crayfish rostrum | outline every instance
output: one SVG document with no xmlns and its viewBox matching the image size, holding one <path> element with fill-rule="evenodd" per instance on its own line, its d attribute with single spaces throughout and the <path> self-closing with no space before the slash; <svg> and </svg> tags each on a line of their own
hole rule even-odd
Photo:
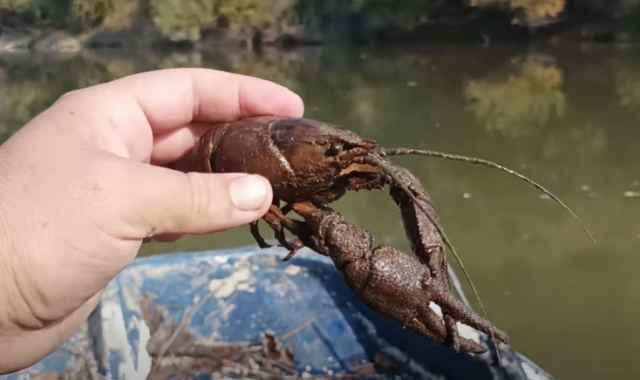
<svg viewBox="0 0 640 380">
<path fill-rule="evenodd" d="M 506 342 L 508 336 L 471 310 L 451 293 L 445 256 L 445 238 L 437 213 L 425 189 L 409 171 L 391 163 L 388 156 L 398 154 L 415 154 L 440 155 L 435 152 L 400 149 L 386 150 L 371 140 L 364 139 L 353 133 L 318 121 L 265 116 L 240 120 L 214 126 L 200 138 L 195 148 L 174 166 L 182 170 L 208 172 L 243 172 L 262 175 L 271 182 L 274 192 L 273 204 L 263 218 L 274 231 L 277 241 L 290 251 L 285 260 L 291 259 L 299 248 L 306 246 L 331 258 L 351 289 L 373 309 L 438 342 L 451 345 L 456 351 L 480 353 L 487 350 L 482 344 L 458 336 L 457 321 L 471 326 L 491 336 L 495 341 Z M 387 187 L 401 211 L 404 226 L 414 254 L 409 255 L 387 246 L 373 247 L 371 234 L 359 226 L 351 224 L 327 205 L 349 191 L 381 189 Z M 251 232 L 261 248 L 269 246 L 261 236 L 256 223 L 251 224 Z M 431 301 L 441 307 L 442 318 L 429 307 Z M 293 210 L 302 220 L 289 218 L 287 214 Z M 294 241 L 286 240 L 285 231 L 296 237 Z M 476 159 L 484 164 L 505 169 L 495 164 Z M 531 182 L 540 189 L 546 192 L 541 186 Z"/>
</svg>

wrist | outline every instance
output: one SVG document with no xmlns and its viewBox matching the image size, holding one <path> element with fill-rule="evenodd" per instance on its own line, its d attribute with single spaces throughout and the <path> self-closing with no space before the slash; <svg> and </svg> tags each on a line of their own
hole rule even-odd
<svg viewBox="0 0 640 380">
<path fill-rule="evenodd" d="M 21 238 L 28 231 L 15 231 L 16 222 L 15 213 L 11 208 L 12 203 L 8 203 L 8 200 L 17 199 L 11 195 L 11 185 L 6 176 L 9 171 L 1 171 L 0 176 L 0 335 L 0 374 L 9 373 L 26 367 L 34 363 L 35 355 L 47 345 L 46 339 L 40 339 L 42 335 L 41 331 L 45 331 L 46 324 L 37 318 L 24 295 L 25 268 L 19 268 L 20 260 L 26 250 L 25 240 Z M 2 163 L 1 148 L 0 151 L 0 170 L 4 169 Z M 22 284 L 19 280 L 22 275 Z"/>
<path fill-rule="evenodd" d="M 7 217 L 8 213 L 4 203 L 8 198 L 1 189 L 6 189 L 7 182 L 2 172 L 0 172 L 0 215 L 3 215 L 0 219 L 0 305 L 4 305 L 0 310 L 0 340 L 15 329 L 11 321 L 15 306 L 13 300 L 14 296 L 9 294 L 12 293 L 14 273 L 10 255 L 12 251 L 11 235 L 8 230 L 7 225 Z M 0 155 L 0 168 L 2 168 L 2 158 Z"/>
<path fill-rule="evenodd" d="M 0 339 L 19 334 L 23 331 L 27 331 L 44 327 L 45 323 L 37 318 L 24 295 L 26 294 L 25 283 L 29 277 L 24 276 L 25 268 L 18 267 L 25 255 L 27 238 L 22 240 L 18 232 L 28 234 L 28 231 L 17 231 L 11 227 L 17 225 L 15 215 L 10 208 L 8 200 L 15 200 L 20 199 L 11 195 L 11 182 L 7 178 L 8 170 L 1 170 L 0 175 L 0 297 L 0 322 Z M 7 165 L 2 165 L 3 159 L 0 149 L 0 170 L 5 169 Z"/>
</svg>

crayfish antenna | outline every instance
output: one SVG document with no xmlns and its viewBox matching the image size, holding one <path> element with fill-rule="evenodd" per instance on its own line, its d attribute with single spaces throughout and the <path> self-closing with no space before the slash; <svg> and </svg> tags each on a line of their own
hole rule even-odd
<svg viewBox="0 0 640 380">
<path fill-rule="evenodd" d="M 445 244 L 449 249 L 455 260 L 462 270 L 463 274 L 469 285 L 475 298 L 478 303 L 481 313 L 486 320 L 489 321 L 488 313 L 487 313 L 476 286 L 471 277 L 470 273 L 466 268 L 461 257 L 458 253 L 439 222 L 433 218 L 422 202 L 430 203 L 435 208 L 428 199 L 421 197 L 419 199 L 415 192 L 407 186 L 402 179 L 398 176 L 397 171 L 389 162 L 381 158 L 369 156 L 365 159 L 383 170 L 394 182 L 396 186 L 401 188 L 427 217 L 429 221 L 433 224 Z M 490 329 L 489 334 L 497 359 L 500 361 L 500 354 L 498 348 L 498 344 L 493 329 Z"/>
<path fill-rule="evenodd" d="M 385 154 L 389 156 L 394 155 L 421 155 L 447 159 L 481 165 L 505 172 L 526 182 L 542 192 L 551 198 L 563 208 L 577 221 L 594 245 L 597 245 L 597 241 L 589 229 L 579 216 L 564 202 L 558 197 L 545 187 L 524 175 L 516 171 L 491 161 L 479 158 L 465 156 L 429 150 L 425 150 L 405 148 L 396 148 L 392 149 L 385 149 Z"/>
</svg>

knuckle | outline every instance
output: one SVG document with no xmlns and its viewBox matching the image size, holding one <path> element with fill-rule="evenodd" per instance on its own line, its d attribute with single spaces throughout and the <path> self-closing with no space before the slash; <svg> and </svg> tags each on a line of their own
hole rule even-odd
<svg viewBox="0 0 640 380">
<path fill-rule="evenodd" d="M 188 214 L 194 217 L 199 218 L 209 215 L 209 212 L 211 208 L 211 193 L 207 182 L 204 176 L 200 173 L 186 173 L 189 198 L 188 205 L 190 211 Z"/>
<path fill-rule="evenodd" d="M 61 95 L 59 99 L 62 100 L 67 100 L 72 99 L 78 97 L 82 90 L 80 89 L 75 89 L 66 92 Z"/>
</svg>

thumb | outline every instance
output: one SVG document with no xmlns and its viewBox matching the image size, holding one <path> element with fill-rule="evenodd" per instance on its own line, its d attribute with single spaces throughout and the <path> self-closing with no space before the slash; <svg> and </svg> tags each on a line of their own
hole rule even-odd
<svg viewBox="0 0 640 380">
<path fill-rule="evenodd" d="M 269 208 L 272 198 L 271 186 L 264 177 L 242 173 L 226 173 L 222 174 L 202 173 L 186 173 L 166 168 L 139 163 L 132 163 L 132 170 L 127 170 L 129 179 L 127 193 L 115 198 L 126 200 L 118 212 L 133 230 L 129 232 L 127 237 L 139 239 L 160 234 L 196 234 L 223 230 L 249 223 L 261 217 Z"/>
</svg>

